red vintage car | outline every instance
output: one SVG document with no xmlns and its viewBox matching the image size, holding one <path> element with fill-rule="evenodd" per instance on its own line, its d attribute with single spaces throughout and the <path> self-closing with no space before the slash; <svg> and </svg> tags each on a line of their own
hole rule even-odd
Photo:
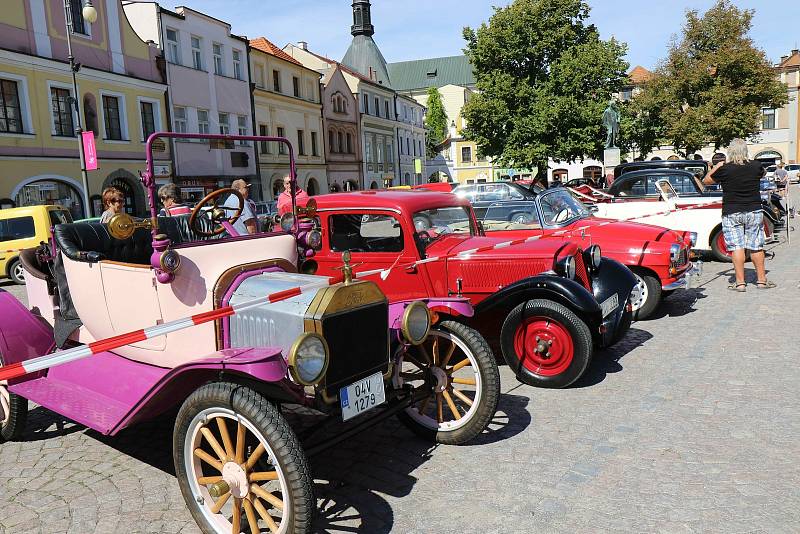
<svg viewBox="0 0 800 534">
<path fill-rule="evenodd" d="M 693 279 L 701 273 L 701 262 L 690 262 L 690 252 L 696 242 L 696 233 L 670 230 L 659 226 L 594 217 L 589 209 L 578 200 L 566 188 L 556 188 L 539 192 L 534 201 L 497 203 L 489 207 L 481 221 L 488 235 L 511 239 L 517 238 L 521 235 L 541 235 L 554 232 L 584 248 L 597 244 L 601 247 L 604 256 L 615 259 L 630 268 L 638 280 L 630 299 L 635 319 L 645 319 L 657 309 L 663 297 L 678 289 L 690 287 Z"/>
<path fill-rule="evenodd" d="M 599 247 L 581 248 L 562 239 L 542 239 L 509 246 L 503 238 L 486 236 L 480 228 L 468 201 L 451 194 L 418 190 L 391 190 L 322 195 L 315 197 L 318 222 L 321 226 L 321 242 L 315 255 L 301 268 L 324 275 L 337 272 L 343 251 L 350 250 L 357 272 L 384 270 L 383 276 L 371 276 L 391 301 L 436 295 L 440 297 L 464 296 L 469 298 L 475 309 L 475 318 L 460 317 L 456 319 L 470 324 L 501 348 L 506 360 L 523 382 L 542 387 L 565 387 L 579 378 L 588 367 L 594 346 L 609 346 L 621 338 L 629 328 L 631 319 L 629 298 L 636 281 L 627 268 L 612 259 L 601 258 Z"/>
</svg>

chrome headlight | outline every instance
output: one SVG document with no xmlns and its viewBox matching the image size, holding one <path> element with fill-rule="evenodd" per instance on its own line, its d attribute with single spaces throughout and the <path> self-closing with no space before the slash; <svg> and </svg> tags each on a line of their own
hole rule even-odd
<svg viewBox="0 0 800 534">
<path fill-rule="evenodd" d="M 404 338 L 413 345 L 418 345 L 425 341 L 428 335 L 431 324 L 431 318 L 430 311 L 425 303 L 418 301 L 406 307 L 403 314 L 401 322 L 401 330 Z"/>
<path fill-rule="evenodd" d="M 574 280 L 576 275 L 576 264 L 574 256 L 567 256 L 567 257 L 559 261 L 558 266 L 561 275 L 571 280 Z"/>
<path fill-rule="evenodd" d="M 602 258 L 601 251 L 599 245 L 592 245 L 584 252 L 587 264 L 589 265 L 591 269 L 595 271 L 599 269 Z"/>
<path fill-rule="evenodd" d="M 288 360 L 289 370 L 293 379 L 298 383 L 304 385 L 313 385 L 319 382 L 325 374 L 329 359 L 329 351 L 327 343 L 323 337 L 316 333 L 305 333 L 298 338 L 290 349 Z"/>
<path fill-rule="evenodd" d="M 295 215 L 291 213 L 285 213 L 280 219 L 280 225 L 283 231 L 290 232 L 294 228 L 295 222 Z"/>
<path fill-rule="evenodd" d="M 693 248 L 695 248 L 697 244 L 697 240 L 698 236 L 697 232 L 689 232 L 690 241 L 692 249 Z"/>
<path fill-rule="evenodd" d="M 670 261 L 673 263 L 678 263 L 680 256 L 681 246 L 678 244 L 672 244 L 670 247 Z"/>
</svg>

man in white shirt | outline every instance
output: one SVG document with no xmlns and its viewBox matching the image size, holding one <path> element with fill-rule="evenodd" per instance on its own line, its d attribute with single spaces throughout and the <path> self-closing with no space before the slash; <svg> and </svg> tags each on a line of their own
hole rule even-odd
<svg viewBox="0 0 800 534">
<path fill-rule="evenodd" d="M 249 191 L 250 185 L 244 179 L 238 179 L 233 181 L 231 187 L 242 195 L 244 202 L 241 214 L 237 221 L 232 225 L 239 235 L 255 234 L 257 230 L 257 220 L 253 208 L 252 203 L 249 199 Z M 238 209 L 239 201 L 235 195 L 231 194 L 225 201 L 224 206 L 230 208 Z M 235 213 L 233 210 L 228 210 L 225 215 L 231 216 Z"/>
</svg>

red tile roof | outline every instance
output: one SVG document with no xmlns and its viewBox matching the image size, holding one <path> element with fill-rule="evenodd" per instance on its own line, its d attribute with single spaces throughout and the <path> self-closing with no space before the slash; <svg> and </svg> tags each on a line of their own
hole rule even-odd
<svg viewBox="0 0 800 534">
<path fill-rule="evenodd" d="M 792 50 L 791 54 L 787 57 L 783 58 L 782 59 L 778 66 L 784 68 L 791 67 L 800 66 L 800 51 L 796 50 Z"/>
<path fill-rule="evenodd" d="M 640 84 L 645 82 L 649 80 L 653 77 L 653 73 L 643 67 L 636 65 L 628 74 L 630 81 L 634 84 Z"/>
<path fill-rule="evenodd" d="M 302 66 L 302 64 L 264 37 L 260 37 L 249 41 L 251 47 L 283 60 Z"/>
</svg>

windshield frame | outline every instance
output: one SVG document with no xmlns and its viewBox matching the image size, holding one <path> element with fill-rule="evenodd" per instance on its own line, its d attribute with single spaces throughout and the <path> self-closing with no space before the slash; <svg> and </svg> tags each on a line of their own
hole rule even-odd
<svg viewBox="0 0 800 534">
<path fill-rule="evenodd" d="M 574 195 L 567 189 L 559 186 L 558 188 L 548 189 L 537 195 L 536 201 L 536 206 L 542 228 L 561 228 L 569 225 L 578 220 L 581 220 L 589 218 L 593 216 L 591 210 L 587 207 Z M 573 200 L 581 205 L 586 213 L 583 215 L 578 214 L 562 222 L 550 224 L 546 224 L 542 202 L 548 195 L 559 194 L 566 194 L 572 198 Z"/>
</svg>

